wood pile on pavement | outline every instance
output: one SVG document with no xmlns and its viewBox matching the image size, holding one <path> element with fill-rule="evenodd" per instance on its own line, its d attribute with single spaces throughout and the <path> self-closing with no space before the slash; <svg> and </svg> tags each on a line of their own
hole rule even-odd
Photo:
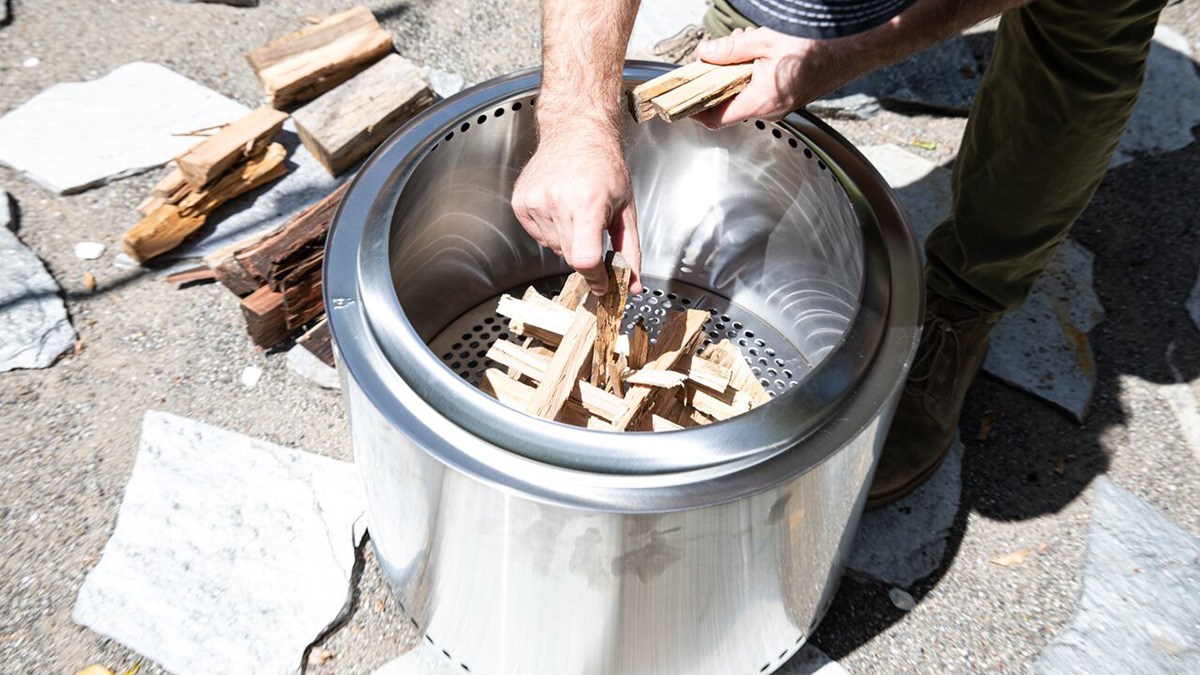
<svg viewBox="0 0 1200 675">
<path fill-rule="evenodd" d="M 480 383 L 481 389 L 511 407 L 535 416 L 596 430 L 619 431 L 664 431 L 703 425 L 737 416 L 771 400 L 738 348 L 727 340 L 702 347 L 708 312 L 692 309 L 668 313 L 654 341 L 640 318 L 628 334 L 620 334 L 628 292 L 630 271 L 619 253 L 609 258 L 609 289 L 602 297 L 593 295 L 582 275 L 572 273 L 559 295 L 549 299 L 530 287 L 520 299 L 507 295 L 501 297 L 496 312 L 511 319 L 510 330 L 523 341 L 496 341 L 486 355 L 500 367 L 486 369 Z"/>
<path fill-rule="evenodd" d="M 436 98 L 421 68 L 393 51 L 393 39 L 367 8 L 359 6 L 332 16 L 309 18 L 311 25 L 247 53 L 246 58 L 264 88 L 268 105 L 227 126 L 209 131 L 216 132 L 175 159 L 174 166 L 138 208 L 145 217 L 125 234 L 125 252 L 141 263 L 174 248 L 200 229 L 216 206 L 283 175 L 287 150 L 274 141 L 290 114 L 278 109 L 288 105 L 301 143 L 334 177 L 350 169 L 409 119 L 433 103 Z M 274 229 L 250 237 L 206 257 L 203 265 L 171 274 L 167 280 L 180 285 L 216 279 L 241 298 L 241 308 L 253 343 L 269 349 L 302 332 L 298 342 L 331 365 L 332 356 L 322 297 L 321 271 L 326 234 L 348 183 Z"/>
</svg>

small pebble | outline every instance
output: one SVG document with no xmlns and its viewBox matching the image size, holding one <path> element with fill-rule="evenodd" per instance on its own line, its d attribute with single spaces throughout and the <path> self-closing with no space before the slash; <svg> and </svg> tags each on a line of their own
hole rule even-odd
<svg viewBox="0 0 1200 675">
<path fill-rule="evenodd" d="M 96 288 L 96 282 L 94 274 L 90 271 L 83 274 L 83 284 L 88 293 L 94 292 Z"/>
<path fill-rule="evenodd" d="M 891 588 L 888 593 L 890 599 L 894 606 L 903 611 L 907 612 L 915 608 L 916 603 L 913 597 L 907 592 L 899 588 Z"/>
<path fill-rule="evenodd" d="M 240 380 L 243 386 L 247 388 L 254 388 L 260 380 L 263 372 L 261 368 L 256 366 L 248 366 L 242 371 Z"/>
<path fill-rule="evenodd" d="M 86 260 L 94 260 L 100 258 L 107 247 L 103 244 L 98 242 L 88 241 L 75 243 L 74 252 L 79 259 Z"/>
<path fill-rule="evenodd" d="M 38 66 L 40 63 L 40 59 L 36 57 L 29 57 L 23 61 L 23 66 L 27 68 L 32 68 Z"/>
</svg>

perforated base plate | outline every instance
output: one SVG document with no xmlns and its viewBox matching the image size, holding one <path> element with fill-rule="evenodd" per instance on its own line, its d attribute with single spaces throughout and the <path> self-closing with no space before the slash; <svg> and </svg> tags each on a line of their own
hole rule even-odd
<svg viewBox="0 0 1200 675">
<path fill-rule="evenodd" d="M 624 332 L 630 331 L 638 315 L 644 318 L 652 343 L 668 310 L 703 309 L 711 314 L 704 328 L 707 335 L 704 345 L 727 338 L 739 347 L 771 397 L 795 386 L 812 371 L 800 353 L 777 331 L 761 319 L 724 298 L 698 287 L 672 280 L 647 277 L 642 279 L 646 290 L 638 296 L 631 296 L 626 306 Z M 494 311 L 501 296 L 497 295 L 469 311 L 453 322 L 429 343 L 429 347 L 449 367 L 473 385 L 477 385 L 484 370 L 495 365 L 485 357 L 494 341 L 514 339 L 508 329 L 509 320 Z M 558 275 L 532 284 L 543 295 L 551 297 L 561 290 L 566 277 Z M 511 295 L 519 297 L 525 292 L 525 286 L 507 291 Z"/>
</svg>

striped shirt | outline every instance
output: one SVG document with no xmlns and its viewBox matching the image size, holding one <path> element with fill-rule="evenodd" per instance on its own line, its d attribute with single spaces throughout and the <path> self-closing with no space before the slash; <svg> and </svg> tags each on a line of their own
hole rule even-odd
<svg viewBox="0 0 1200 675">
<path fill-rule="evenodd" d="M 810 38 L 829 38 L 847 36 L 875 27 L 892 19 L 916 1 L 914 0 L 727 0 L 730 5 L 748 19 L 759 25 L 792 35 Z"/>
</svg>

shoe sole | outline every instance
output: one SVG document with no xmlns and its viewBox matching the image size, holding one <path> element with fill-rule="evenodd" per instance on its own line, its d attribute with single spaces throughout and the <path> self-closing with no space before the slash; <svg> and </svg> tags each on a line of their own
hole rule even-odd
<svg viewBox="0 0 1200 675">
<path fill-rule="evenodd" d="M 909 495 L 926 482 L 941 466 L 949 453 L 949 444 L 942 452 L 937 460 L 903 486 L 881 494 L 873 495 L 869 494 L 865 508 L 868 512 L 888 505 Z"/>
</svg>

